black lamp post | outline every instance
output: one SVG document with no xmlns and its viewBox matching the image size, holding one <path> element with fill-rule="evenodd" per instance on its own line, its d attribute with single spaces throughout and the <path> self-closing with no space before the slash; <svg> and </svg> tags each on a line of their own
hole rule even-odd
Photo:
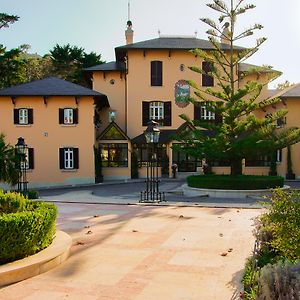
<svg viewBox="0 0 300 300">
<path fill-rule="evenodd" d="M 25 142 L 24 138 L 20 137 L 19 136 L 17 144 L 15 146 L 16 152 L 19 157 L 19 164 L 18 168 L 19 172 L 18 187 L 18 191 L 21 192 L 26 192 L 27 190 L 27 183 L 28 185 L 26 173 L 27 168 L 26 163 L 27 150 L 28 148 Z"/>
<path fill-rule="evenodd" d="M 147 146 L 147 171 L 146 190 L 141 192 L 141 197 L 140 202 L 159 202 L 165 200 L 164 193 L 159 191 L 158 168 L 158 155 L 157 146 L 159 141 L 160 131 L 158 127 L 158 123 L 152 120 L 146 125 L 148 125 L 144 133 L 145 138 Z"/>
</svg>

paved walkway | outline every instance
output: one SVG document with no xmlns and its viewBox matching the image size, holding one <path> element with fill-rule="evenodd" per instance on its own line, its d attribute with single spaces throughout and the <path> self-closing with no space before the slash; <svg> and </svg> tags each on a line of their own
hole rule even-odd
<svg viewBox="0 0 300 300">
<path fill-rule="evenodd" d="M 252 234 L 253 219 L 262 212 L 258 209 L 210 208 L 191 207 L 88 204 L 73 203 L 58 203 L 59 211 L 58 228 L 70 234 L 73 239 L 72 253 L 67 261 L 53 270 L 22 282 L 0 289 L 0 300 L 54 300 L 59 299 L 102 300 L 194 300 L 233 300 L 240 287 L 239 283 L 246 258 L 251 254 L 254 240 Z"/>
</svg>

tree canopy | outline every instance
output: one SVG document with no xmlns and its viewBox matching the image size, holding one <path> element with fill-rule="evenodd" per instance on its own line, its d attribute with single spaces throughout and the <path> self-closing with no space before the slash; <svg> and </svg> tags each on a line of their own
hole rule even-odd
<svg viewBox="0 0 300 300">
<path fill-rule="evenodd" d="M 250 156 L 267 154 L 300 141 L 300 130 L 296 128 L 285 128 L 277 129 L 277 122 L 287 114 L 286 110 L 276 110 L 267 116 L 261 117 L 256 116 L 256 111 L 264 111 L 280 102 L 280 99 L 262 99 L 260 95 L 262 90 L 268 83 L 280 75 L 269 66 L 256 67 L 251 66 L 237 76 L 236 71 L 243 62 L 257 52 L 260 46 L 267 40 L 263 37 L 257 39 L 254 46 L 246 48 L 236 47 L 235 43 L 241 39 L 251 36 L 257 31 L 264 27 L 259 24 L 255 24 L 240 32 L 236 32 L 236 23 L 239 16 L 256 7 L 251 4 L 245 4 L 243 0 L 238 0 L 234 6 L 234 0 L 230 0 L 228 5 L 223 0 L 214 0 L 207 6 L 219 13 L 219 18 L 216 22 L 208 18 L 201 18 L 202 22 L 209 26 L 208 38 L 214 48 L 211 52 L 199 49 L 191 51 L 209 65 L 209 70 L 196 66 L 190 67 L 191 70 L 200 74 L 210 76 L 217 83 L 212 87 L 199 87 L 197 83 L 190 80 L 189 84 L 193 88 L 195 96 L 189 100 L 196 106 L 203 107 L 215 116 L 215 121 L 190 120 L 186 115 L 180 116 L 195 128 L 192 133 L 183 133 L 177 138 L 186 144 L 185 151 L 196 158 L 211 160 L 227 161 L 231 168 L 231 175 L 237 175 L 242 174 L 242 160 Z M 262 74 L 266 77 L 264 81 L 257 78 L 263 79 Z"/>
</svg>

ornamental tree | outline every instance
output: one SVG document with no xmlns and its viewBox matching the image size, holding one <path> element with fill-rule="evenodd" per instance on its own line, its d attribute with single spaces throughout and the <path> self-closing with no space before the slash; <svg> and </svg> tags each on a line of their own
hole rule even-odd
<svg viewBox="0 0 300 300">
<path fill-rule="evenodd" d="M 278 77 L 281 73 L 275 71 L 269 66 L 256 67 L 251 65 L 241 74 L 237 75 L 237 71 L 241 63 L 253 55 L 266 40 L 266 38 L 257 38 L 255 46 L 246 48 L 236 47 L 235 43 L 240 40 L 251 36 L 257 31 L 264 27 L 258 23 L 241 32 L 236 32 L 236 23 L 239 16 L 256 7 L 251 4 L 244 4 L 244 0 L 230 0 L 229 7 L 223 0 L 215 0 L 207 6 L 220 14 L 217 22 L 207 18 L 200 19 L 210 27 L 207 32 L 209 40 L 213 46 L 213 50 L 208 51 L 199 49 L 192 50 L 193 54 L 203 59 L 210 67 L 203 69 L 197 66 L 189 67 L 192 71 L 212 77 L 216 83 L 213 87 L 201 87 L 194 81 L 188 81 L 194 92 L 194 96 L 189 100 L 195 105 L 203 106 L 215 116 L 215 123 L 198 120 L 191 120 L 185 115 L 180 116 L 195 129 L 191 133 L 184 132 L 177 138 L 186 145 L 185 152 L 199 159 L 216 160 L 228 162 L 231 168 L 231 175 L 242 175 L 242 160 L 253 155 L 264 155 L 293 144 L 300 140 L 300 130 L 296 128 L 277 129 L 277 121 L 286 115 L 287 111 L 282 109 L 263 117 L 256 116 L 256 112 L 260 110 L 266 111 L 268 107 L 273 106 L 280 102 L 280 98 L 270 99 L 272 98 L 262 99 L 260 95 L 263 88 L 272 80 Z M 257 80 L 263 73 L 267 80 Z"/>
</svg>

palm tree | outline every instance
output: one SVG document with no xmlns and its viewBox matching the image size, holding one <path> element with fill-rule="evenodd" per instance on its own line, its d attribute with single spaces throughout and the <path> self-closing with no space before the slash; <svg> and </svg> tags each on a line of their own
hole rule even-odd
<svg viewBox="0 0 300 300">
<path fill-rule="evenodd" d="M 4 134 L 0 134 L 0 182 L 4 182 L 13 185 L 17 184 L 19 176 L 19 172 L 15 166 L 19 164 L 19 159 L 15 152 L 15 148 L 14 147 L 10 145 L 5 143 L 5 138 Z"/>
</svg>

